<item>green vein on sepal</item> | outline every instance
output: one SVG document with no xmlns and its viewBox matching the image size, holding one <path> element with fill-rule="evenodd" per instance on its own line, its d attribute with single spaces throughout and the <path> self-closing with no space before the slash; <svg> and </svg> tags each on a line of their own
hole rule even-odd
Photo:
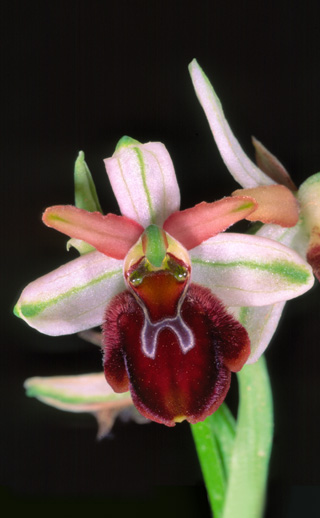
<svg viewBox="0 0 320 518">
<path fill-rule="evenodd" d="M 88 396 L 83 396 L 69 395 L 65 394 L 58 390 L 52 390 L 36 385 L 28 386 L 27 384 L 26 389 L 26 394 L 28 397 L 45 398 L 49 398 L 54 399 L 62 403 L 71 404 L 85 404 L 106 402 L 120 400 L 125 399 L 130 397 L 130 392 L 120 393 L 114 393 L 106 395 L 100 396 L 96 395 Z"/>
<path fill-rule="evenodd" d="M 310 277 L 310 275 L 306 268 L 301 265 L 297 265 L 294 263 L 287 261 L 279 261 L 277 260 L 271 263 L 260 263 L 252 261 L 241 260 L 228 262 L 212 262 L 201 259 L 193 258 L 191 263 L 216 268 L 228 268 L 243 267 L 255 270 L 259 270 L 278 275 L 286 279 L 293 284 L 305 284 Z"/>
<path fill-rule="evenodd" d="M 37 316 L 47 308 L 56 304 L 62 300 L 81 292 L 89 287 L 101 282 L 118 274 L 122 273 L 122 269 L 118 269 L 112 272 L 107 272 L 100 276 L 92 280 L 88 283 L 82 286 L 72 288 L 68 291 L 58 296 L 46 301 L 42 302 L 42 301 L 26 304 L 16 305 L 14 309 L 14 314 L 20 318 L 22 314 L 26 318 L 31 318 Z"/>
<path fill-rule="evenodd" d="M 151 218 L 151 223 L 155 223 L 155 214 L 149 189 L 148 190 L 146 175 L 145 165 L 142 152 L 141 151 L 138 147 L 134 147 L 133 149 L 135 152 L 137 156 L 140 168 L 142 181 L 144 190 L 146 195 Z"/>
</svg>

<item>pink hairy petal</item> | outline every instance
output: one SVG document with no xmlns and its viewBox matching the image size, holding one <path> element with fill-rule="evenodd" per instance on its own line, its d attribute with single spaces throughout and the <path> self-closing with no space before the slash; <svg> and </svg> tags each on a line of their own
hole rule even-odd
<svg viewBox="0 0 320 518">
<path fill-rule="evenodd" d="M 253 137 L 252 138 L 252 142 L 255 149 L 256 161 L 259 168 L 273 180 L 278 184 L 284 185 L 293 191 L 297 191 L 297 188 L 291 178 L 289 174 L 285 168 L 281 163 L 262 143 Z"/>
<path fill-rule="evenodd" d="M 80 239 L 95 247 L 99 251 L 108 256 L 117 259 L 123 259 L 129 250 L 137 241 L 144 230 L 142 226 L 136 222 L 124 216 L 119 216 L 112 214 L 103 215 L 98 212 L 88 212 L 73 206 L 66 206 L 55 206 L 47 208 L 43 215 L 43 220 L 46 225 L 59 231 L 73 238 Z"/>
<path fill-rule="evenodd" d="M 253 198 L 246 196 L 236 196 L 234 197 L 227 197 L 212 203 L 203 202 L 189 209 L 175 212 L 168 217 L 163 226 L 164 230 L 170 234 L 188 249 L 192 249 L 208 239 L 227 229 L 231 225 L 246 217 L 251 213 L 257 209 L 257 203 Z"/>
<path fill-rule="evenodd" d="M 277 224 L 283 227 L 292 227 L 297 224 L 299 217 L 299 207 L 296 198 L 288 188 L 282 185 L 271 185 L 267 186 L 262 186 L 254 188 L 236 190 L 231 196 L 249 196 L 255 199 L 258 204 L 257 210 L 247 216 L 246 219 L 250 221 L 260 221 L 267 224 Z"/>
</svg>

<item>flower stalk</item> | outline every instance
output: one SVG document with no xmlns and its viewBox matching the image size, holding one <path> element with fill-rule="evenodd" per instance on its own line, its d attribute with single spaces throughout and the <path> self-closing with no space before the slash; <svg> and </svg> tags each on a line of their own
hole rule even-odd
<svg viewBox="0 0 320 518">
<path fill-rule="evenodd" d="M 223 518 L 232 518 L 237 515 L 246 518 L 259 518 L 263 515 L 265 499 L 267 476 L 272 443 L 273 429 L 273 407 L 271 389 L 265 360 L 262 356 L 255 364 L 246 366 L 237 374 L 239 385 L 239 407 L 237 419 L 237 428 L 230 468 L 230 474 L 225 503 Z"/>
<path fill-rule="evenodd" d="M 237 373 L 239 385 L 239 405 L 236 425 L 225 404 L 203 422 L 191 426 L 194 439 L 207 491 L 209 502 L 215 518 L 233 518 L 237 516 L 244 518 L 262 518 L 264 510 L 266 487 L 273 432 L 273 409 L 271 389 L 265 360 L 263 356 L 255 364 L 246 366 Z"/>
<path fill-rule="evenodd" d="M 204 422 L 200 422 L 190 426 L 193 436 L 207 491 L 209 502 L 216 518 L 222 518 L 227 488 L 227 484 L 235 435 L 236 425 L 234 418 L 224 402 L 215 413 L 207 418 Z"/>
</svg>

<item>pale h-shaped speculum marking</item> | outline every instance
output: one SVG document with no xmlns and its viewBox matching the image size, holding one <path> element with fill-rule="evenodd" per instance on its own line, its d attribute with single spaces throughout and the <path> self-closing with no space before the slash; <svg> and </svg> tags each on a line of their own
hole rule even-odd
<svg viewBox="0 0 320 518">
<path fill-rule="evenodd" d="M 178 309 L 176 317 L 170 318 L 166 318 L 156 323 L 152 323 L 147 315 L 147 311 L 143 307 L 145 319 L 144 325 L 141 331 L 141 336 L 142 350 L 146 356 L 153 359 L 155 358 L 157 343 L 157 337 L 161 330 L 168 328 L 172 330 L 176 335 L 179 341 L 180 347 L 184 354 L 194 347 L 194 337 L 192 332 L 183 320 Z"/>
</svg>

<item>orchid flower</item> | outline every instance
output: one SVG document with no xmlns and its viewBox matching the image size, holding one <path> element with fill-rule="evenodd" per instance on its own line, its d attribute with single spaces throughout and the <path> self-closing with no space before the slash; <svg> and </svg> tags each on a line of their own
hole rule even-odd
<svg viewBox="0 0 320 518">
<path fill-rule="evenodd" d="M 225 118 L 221 103 L 209 80 L 197 62 L 193 60 L 188 67 L 196 94 L 204 111 L 214 138 L 223 160 L 232 176 L 244 188 L 234 191 L 233 195 L 248 195 L 252 197 L 258 202 L 263 202 L 265 220 L 260 219 L 257 211 L 245 218 L 249 220 L 259 219 L 265 223 L 256 233 L 257 236 L 273 239 L 290 247 L 299 253 L 312 266 L 314 275 L 320 280 L 320 172 L 309 178 L 297 189 L 289 174 L 281 162 L 256 139 L 252 136 L 252 141 L 255 149 L 257 165 L 256 166 L 244 152 Z M 238 317 L 247 330 L 251 341 L 251 354 L 247 363 L 254 363 L 263 353 L 268 345 L 276 329 L 285 303 L 285 300 L 259 307 L 245 307 L 233 311 Z M 277 203 L 278 208 L 282 207 L 284 211 L 281 216 L 283 224 L 284 212 L 289 216 L 288 206 L 284 196 L 285 189 L 292 191 L 299 205 L 299 218 L 292 226 L 293 220 L 287 222 L 289 228 L 282 228 L 271 212 L 268 219 L 266 207 Z"/>
<path fill-rule="evenodd" d="M 124 136 L 119 142 L 113 156 L 105 160 L 106 170 L 122 215 L 102 215 L 92 180 L 82 152 L 76 163 L 76 206 L 56 206 L 48 208 L 42 217 L 45 224 L 72 237 L 70 244 L 77 247 L 83 255 L 28 285 L 24 290 L 15 308 L 15 313 L 38 331 L 54 336 L 78 332 L 102 325 L 106 393 L 102 396 L 100 383 L 98 396 L 106 397 L 111 388 L 118 394 L 130 392 L 134 404 L 140 413 L 151 420 L 171 426 L 185 419 L 193 424 L 202 420 L 215 411 L 223 401 L 229 389 L 231 373 L 240 370 L 250 357 L 250 344 L 247 331 L 227 308 L 231 306 L 254 308 L 279 303 L 300 295 L 313 285 L 312 269 L 296 252 L 277 242 L 264 237 L 222 232 L 241 219 L 258 214 L 257 220 L 269 222 L 271 217 L 285 227 L 295 225 L 298 219 L 297 201 L 287 188 L 276 196 L 276 205 L 262 198 L 252 197 L 245 193 L 180 211 L 180 194 L 172 162 L 167 149 L 160 143 L 143 144 Z M 39 381 L 32 384 L 32 394 L 52 402 L 55 391 L 54 385 Z"/>
</svg>

